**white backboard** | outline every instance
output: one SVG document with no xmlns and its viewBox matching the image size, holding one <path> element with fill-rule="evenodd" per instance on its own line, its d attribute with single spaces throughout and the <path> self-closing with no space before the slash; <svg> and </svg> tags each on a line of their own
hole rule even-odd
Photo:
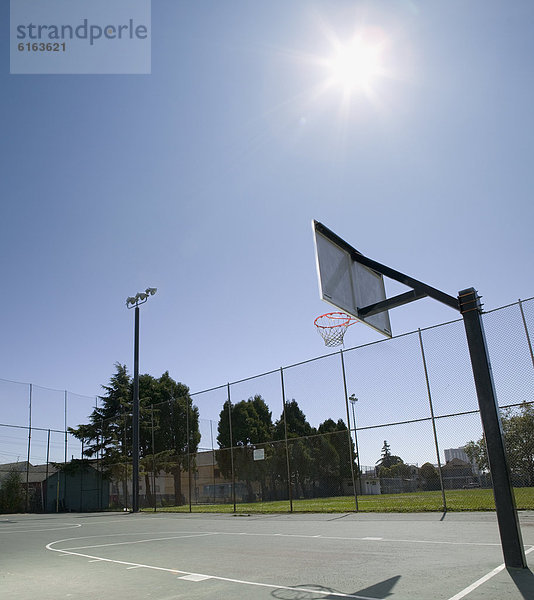
<svg viewBox="0 0 534 600">
<path fill-rule="evenodd" d="M 338 243 L 317 230 L 315 220 L 313 224 L 314 230 L 318 278 L 321 298 L 335 307 L 351 315 L 377 331 L 388 337 L 392 336 L 390 320 L 387 311 L 363 318 L 358 314 L 358 308 L 366 307 L 386 299 L 384 280 L 382 275 L 371 269 L 352 260 L 351 256 L 348 250 Z M 346 247 L 351 248 L 348 244 L 343 243 Z"/>
</svg>

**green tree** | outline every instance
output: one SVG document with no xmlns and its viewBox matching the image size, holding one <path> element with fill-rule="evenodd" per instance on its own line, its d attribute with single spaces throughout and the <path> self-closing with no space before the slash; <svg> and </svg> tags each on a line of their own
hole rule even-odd
<svg viewBox="0 0 534 600">
<path fill-rule="evenodd" d="M 313 445 L 308 438 L 316 432 L 308 422 L 305 415 L 298 405 L 297 401 L 293 399 L 285 402 L 285 420 L 283 412 L 276 422 L 274 428 L 274 439 L 279 440 L 284 440 L 287 425 L 288 449 L 292 482 L 295 488 L 296 496 L 307 497 L 310 493 L 314 472 L 314 464 L 312 451 Z M 280 469 L 279 473 L 283 474 L 281 479 L 287 483 L 286 471 Z"/>
<path fill-rule="evenodd" d="M 519 408 L 510 408 L 502 411 L 501 418 L 506 450 L 510 469 L 515 478 L 526 485 L 534 486 L 534 407 L 531 403 L 523 402 Z M 481 471 L 489 471 L 489 466 L 485 441 L 483 437 L 477 441 L 470 441 L 463 447 L 470 460 L 476 463 Z"/>
<path fill-rule="evenodd" d="M 484 437 L 483 437 L 477 441 L 471 441 L 466 444 L 463 448 L 468 457 L 470 461 L 476 464 L 481 472 L 487 472 L 489 469 L 486 447 Z"/>
<path fill-rule="evenodd" d="M 340 493 L 343 493 L 343 481 L 348 480 L 352 478 L 351 462 L 351 455 L 354 462 L 353 467 L 355 476 L 358 476 L 356 464 L 355 460 L 356 456 L 355 447 L 352 438 L 349 439 L 346 423 L 340 418 L 336 423 L 333 419 L 328 419 L 319 425 L 318 429 L 318 433 L 323 435 L 333 447 L 336 453 L 337 472 L 332 480 L 332 487 Z M 317 455 L 316 464 L 319 465 L 325 461 L 326 456 Z"/>
<path fill-rule="evenodd" d="M 227 400 L 224 405 L 219 417 L 217 441 L 220 449 L 216 452 L 217 462 L 222 474 L 229 480 L 232 476 L 232 454 L 229 447 L 233 446 L 233 461 L 235 478 L 246 482 L 248 496 L 251 500 L 253 496 L 253 480 L 259 481 L 262 491 L 262 496 L 266 496 L 266 479 L 269 468 L 270 447 L 265 444 L 271 441 L 273 432 L 272 414 L 261 395 L 257 395 L 231 405 L 230 413 L 231 417 L 231 434 L 230 436 L 229 404 Z M 257 445 L 262 445 L 266 453 L 266 459 L 262 461 L 253 461 L 253 452 Z"/>
<path fill-rule="evenodd" d="M 432 464 L 427 462 L 422 465 L 419 471 L 419 476 L 420 482 L 422 489 L 430 491 L 440 490 L 440 485 L 439 474 L 436 468 Z"/>
<path fill-rule="evenodd" d="M 196 470 L 195 456 L 200 442 L 199 413 L 198 408 L 193 405 L 187 386 L 172 379 L 167 370 L 158 380 L 146 375 L 140 378 L 141 429 L 145 431 L 145 449 L 143 454 L 146 464 L 145 471 L 152 471 L 151 462 L 156 464 L 156 471 L 162 470 L 173 475 L 175 504 L 180 505 L 185 501 L 181 481 L 183 472 L 192 472 Z M 152 450 L 151 433 L 152 416 L 154 419 L 154 447 Z M 144 480 L 149 484 L 147 475 Z"/>
<path fill-rule="evenodd" d="M 147 495 L 151 501 L 150 473 L 155 463 L 156 469 L 174 474 L 175 503 L 183 503 L 181 487 L 181 471 L 191 467 L 188 457 L 196 452 L 200 438 L 198 410 L 192 403 L 187 386 L 176 382 L 166 372 L 158 379 L 147 374 L 139 376 L 140 430 L 139 442 L 142 473 L 145 477 Z M 133 382 L 128 374 L 126 366 L 116 363 L 115 372 L 106 386 L 102 386 L 106 393 L 100 397 L 100 404 L 89 416 L 89 422 L 68 430 L 76 437 L 84 442 L 84 455 L 88 457 L 102 456 L 102 463 L 113 479 L 123 481 L 123 494 L 126 499 L 127 480 L 131 475 L 132 448 L 131 419 L 133 396 Z M 154 448 L 152 448 L 152 423 L 154 419 Z M 187 426 L 189 422 L 189 441 L 187 437 Z"/>
<path fill-rule="evenodd" d="M 113 479 L 122 483 L 124 502 L 127 497 L 127 481 L 131 475 L 131 454 L 132 444 L 131 429 L 132 383 L 125 364 L 115 363 L 115 373 L 111 376 L 109 384 L 101 386 L 106 393 L 99 397 L 100 405 L 93 410 L 89 417 L 89 423 L 79 425 L 77 428 L 70 428 L 69 432 L 84 443 L 84 455 L 88 457 L 102 457 L 102 466 Z"/>
<path fill-rule="evenodd" d="M 24 497 L 22 481 L 20 472 L 14 469 L 11 469 L 1 482 L 0 491 L 0 513 L 16 513 L 24 511 Z"/>
<path fill-rule="evenodd" d="M 381 459 L 376 463 L 378 475 L 380 477 L 391 477 L 396 475 L 389 474 L 389 469 L 395 465 L 403 462 L 403 460 L 398 456 L 391 454 L 390 446 L 386 440 L 384 440 L 384 444 L 381 451 Z M 385 469 L 388 469 L 387 473 Z"/>
</svg>

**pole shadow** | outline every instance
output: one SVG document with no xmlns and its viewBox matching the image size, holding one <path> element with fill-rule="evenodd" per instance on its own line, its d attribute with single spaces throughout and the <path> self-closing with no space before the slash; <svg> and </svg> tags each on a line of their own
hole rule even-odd
<svg viewBox="0 0 534 600">
<path fill-rule="evenodd" d="M 514 569 L 508 568 L 507 570 L 511 578 L 521 595 L 526 600 L 534 600 L 534 575 L 529 568 L 523 569 Z"/>
<path fill-rule="evenodd" d="M 343 593 L 338 590 L 314 584 L 302 584 L 292 589 L 281 589 L 275 590 L 270 594 L 278 600 L 340 600 L 339 594 Z M 376 600 L 383 600 L 392 595 L 393 588 L 402 576 L 395 576 L 369 587 L 350 593 L 346 593 L 348 597 L 361 598 L 376 598 Z"/>
</svg>

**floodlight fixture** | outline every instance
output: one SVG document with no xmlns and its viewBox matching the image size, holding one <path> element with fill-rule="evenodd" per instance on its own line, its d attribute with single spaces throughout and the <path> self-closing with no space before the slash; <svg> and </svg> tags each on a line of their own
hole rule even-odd
<svg viewBox="0 0 534 600">
<path fill-rule="evenodd" d="M 143 292 L 139 292 L 133 297 L 128 297 L 126 300 L 126 307 L 131 308 L 137 307 L 141 304 L 145 303 L 148 299 L 149 296 L 153 296 L 157 291 L 157 288 L 148 288 Z"/>
</svg>

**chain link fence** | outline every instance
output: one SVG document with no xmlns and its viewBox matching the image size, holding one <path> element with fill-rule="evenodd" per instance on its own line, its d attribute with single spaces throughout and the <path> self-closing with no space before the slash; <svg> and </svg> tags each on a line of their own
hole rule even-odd
<svg viewBox="0 0 534 600">
<path fill-rule="evenodd" d="M 140 419 L 140 507 L 153 510 L 253 512 L 288 511 L 405 511 L 494 510 L 492 484 L 463 323 L 461 319 L 378 342 L 347 349 L 219 387 L 152 404 L 150 398 L 142 400 Z M 18 470 L 24 493 L 20 500 L 25 510 L 44 511 L 126 509 L 132 506 L 131 403 L 118 418 L 99 423 L 100 438 L 92 441 L 90 450 L 67 429 L 88 422 L 88 416 L 101 400 L 0 379 L 0 402 L 13 409 L 16 422 L 0 424 L 0 480 Z M 534 323 L 534 298 L 484 313 L 483 317 L 518 509 L 534 509 L 534 359 L 530 334 Z M 163 423 L 175 423 L 173 431 L 164 430 Z"/>
</svg>

